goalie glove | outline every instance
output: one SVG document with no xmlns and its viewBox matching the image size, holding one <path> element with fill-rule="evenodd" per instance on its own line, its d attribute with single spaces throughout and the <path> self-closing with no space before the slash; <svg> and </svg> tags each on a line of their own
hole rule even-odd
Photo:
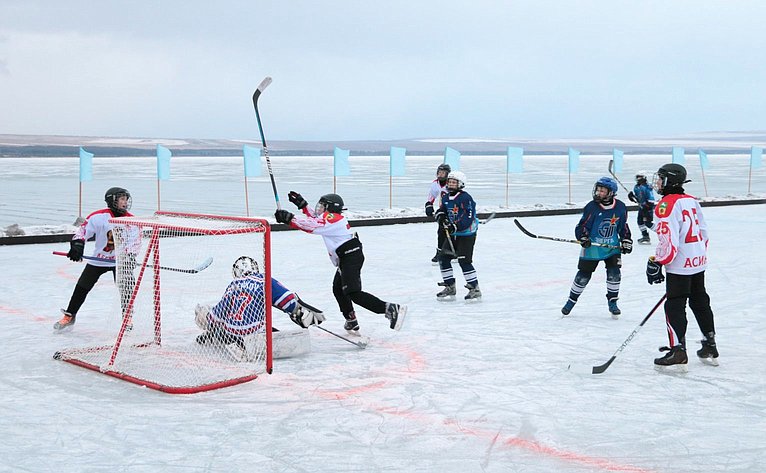
<svg viewBox="0 0 766 473">
<path fill-rule="evenodd" d="M 204 331 L 208 330 L 209 326 L 208 315 L 210 311 L 211 307 L 210 305 L 197 304 L 195 308 L 195 322 L 198 327 Z"/>
<path fill-rule="evenodd" d="M 310 310 L 299 303 L 294 311 L 289 315 L 292 321 L 303 328 L 307 328 L 312 325 L 318 325 L 325 320 L 323 313 L 318 311 L 316 312 Z"/>
</svg>

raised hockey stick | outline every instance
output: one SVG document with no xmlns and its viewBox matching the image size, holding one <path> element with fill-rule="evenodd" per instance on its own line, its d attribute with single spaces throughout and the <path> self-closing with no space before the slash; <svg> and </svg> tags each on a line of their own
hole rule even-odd
<svg viewBox="0 0 766 473">
<path fill-rule="evenodd" d="M 211 265 L 213 261 L 213 257 L 209 257 L 194 268 L 186 269 L 163 266 L 159 266 L 159 269 L 164 270 L 191 274 L 198 273 L 202 271 Z M 114 260 L 89 256 L 82 256 L 83 260 L 87 260 L 103 262 L 114 262 Z M 53 251 L 52 254 L 59 256 L 68 256 L 68 253 L 64 252 Z M 152 265 L 147 265 L 147 267 L 155 267 Z"/>
<path fill-rule="evenodd" d="M 312 325 L 312 327 L 315 327 L 323 331 L 354 345 L 361 349 L 365 349 L 369 341 L 368 337 L 360 337 L 360 341 L 356 342 L 348 338 L 343 336 L 324 328 L 319 325 Z"/>
<path fill-rule="evenodd" d="M 625 191 L 626 193 L 630 193 L 630 192 L 623 184 L 615 174 L 613 171 L 613 160 L 609 160 L 608 170 L 610 174 L 620 185 Z"/>
<path fill-rule="evenodd" d="M 258 107 L 258 99 L 262 93 L 272 82 L 272 78 L 267 76 L 267 77 L 263 79 L 253 94 L 252 99 L 262 143 L 263 153 L 264 154 L 271 182 L 275 199 L 277 209 L 281 209 L 281 207 L 273 173 L 265 137 L 259 112 Z"/>
<path fill-rule="evenodd" d="M 563 242 L 569 243 L 580 244 L 579 240 L 570 239 L 566 239 L 533 234 L 526 229 L 521 224 L 517 219 L 514 219 L 514 222 L 519 229 L 525 234 L 530 237 L 538 239 L 542 239 Z M 592 242 L 591 245 L 594 246 L 605 247 L 611 249 L 620 249 L 620 247 L 618 246 Z"/>
<path fill-rule="evenodd" d="M 595 366 L 592 367 L 592 374 L 600 374 L 606 371 L 615 359 L 618 354 L 624 349 L 635 336 L 641 328 L 666 299 L 666 293 L 662 297 L 640 323 L 632 332 L 607 362 L 601 365 Z"/>
</svg>

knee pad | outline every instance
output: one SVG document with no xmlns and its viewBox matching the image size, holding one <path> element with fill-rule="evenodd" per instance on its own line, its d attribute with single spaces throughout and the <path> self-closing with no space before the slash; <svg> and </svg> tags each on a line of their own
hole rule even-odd
<svg viewBox="0 0 766 473">
<path fill-rule="evenodd" d="M 585 287 L 588 283 L 591 278 L 592 274 L 593 273 L 590 273 L 582 271 L 578 271 L 576 275 L 574 280 L 575 284 L 580 285 L 578 286 Z"/>
<path fill-rule="evenodd" d="M 607 278 L 607 282 L 614 283 L 619 283 L 621 280 L 621 274 L 620 269 L 615 267 L 616 268 L 607 268 L 606 271 Z"/>
</svg>

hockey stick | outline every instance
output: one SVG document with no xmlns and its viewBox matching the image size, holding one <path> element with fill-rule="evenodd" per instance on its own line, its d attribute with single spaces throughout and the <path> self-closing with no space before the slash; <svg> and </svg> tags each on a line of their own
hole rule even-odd
<svg viewBox="0 0 766 473">
<path fill-rule="evenodd" d="M 266 162 L 274 194 L 277 210 L 281 209 L 281 207 L 269 155 L 266 141 L 258 108 L 258 99 L 261 94 L 272 82 L 272 78 L 267 76 L 259 85 L 253 95 L 252 99 L 262 143 L 262 147 Z"/>
<path fill-rule="evenodd" d="M 192 274 L 199 273 L 211 265 L 213 261 L 213 257 L 209 257 L 194 268 L 186 269 L 163 266 L 159 266 L 159 269 L 164 270 L 185 273 Z M 82 256 L 82 259 L 94 261 L 114 263 L 116 260 L 89 256 Z M 60 256 L 68 256 L 68 253 L 64 252 L 53 251 L 52 254 Z M 147 265 L 147 267 L 155 267 L 152 265 Z"/>
<path fill-rule="evenodd" d="M 356 342 L 348 338 L 343 336 L 324 328 L 319 325 L 312 325 L 312 326 L 343 340 L 356 346 L 361 349 L 365 349 L 369 341 L 368 337 L 361 337 L 359 342 Z"/>
<path fill-rule="evenodd" d="M 451 257 L 455 257 L 459 256 L 457 254 L 448 229 L 446 226 L 442 225 L 446 236 L 446 240 L 448 243 L 450 251 L 450 252 L 446 254 Z"/>
<path fill-rule="evenodd" d="M 612 176 L 620 185 L 625 191 L 626 193 L 630 193 L 630 192 L 617 177 L 613 171 L 613 160 L 609 160 L 608 170 L 609 172 Z"/>
<path fill-rule="evenodd" d="M 514 219 L 514 222 L 519 229 L 525 234 L 530 237 L 538 239 L 542 239 L 569 243 L 580 244 L 579 240 L 569 239 L 565 239 L 553 237 L 538 235 L 532 233 L 522 226 L 520 222 L 516 219 Z M 620 247 L 618 246 L 599 243 L 591 243 L 592 246 L 596 246 L 603 247 L 611 249 L 620 249 Z"/>
<path fill-rule="evenodd" d="M 601 365 L 595 366 L 592 367 L 592 374 L 600 374 L 606 371 L 615 359 L 618 354 L 623 350 L 635 336 L 641 328 L 666 299 L 666 293 L 662 297 L 640 323 L 631 333 L 627 338 L 607 362 Z"/>
<path fill-rule="evenodd" d="M 479 220 L 480 225 L 481 224 L 485 224 L 488 223 L 495 218 L 496 214 L 495 212 L 492 212 L 487 218 L 483 220 Z"/>
</svg>

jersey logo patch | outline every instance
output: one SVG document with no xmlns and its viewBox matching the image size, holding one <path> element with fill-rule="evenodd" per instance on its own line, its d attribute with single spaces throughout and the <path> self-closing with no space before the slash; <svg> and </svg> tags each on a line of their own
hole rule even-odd
<svg viewBox="0 0 766 473">
<path fill-rule="evenodd" d="M 667 213 L 668 203 L 666 202 L 661 202 L 659 206 L 658 207 L 658 215 L 663 216 Z"/>
</svg>

